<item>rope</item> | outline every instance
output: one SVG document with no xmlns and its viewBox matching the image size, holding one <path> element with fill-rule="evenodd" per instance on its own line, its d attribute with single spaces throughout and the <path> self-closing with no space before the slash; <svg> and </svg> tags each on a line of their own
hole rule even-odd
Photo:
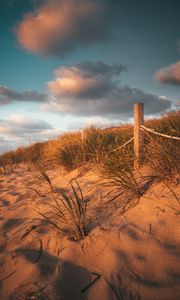
<svg viewBox="0 0 180 300">
<path fill-rule="evenodd" d="M 140 128 L 147 131 L 155 134 L 161 136 L 172 139 L 179 140 L 180 140 L 180 137 L 171 136 L 164 134 L 156 132 L 154 129 L 148 128 L 142 125 L 141 124 Z"/>
<path fill-rule="evenodd" d="M 120 149 L 130 143 L 134 138 L 133 136 L 132 138 L 119 147 L 111 151 L 112 152 L 114 152 Z"/>
</svg>

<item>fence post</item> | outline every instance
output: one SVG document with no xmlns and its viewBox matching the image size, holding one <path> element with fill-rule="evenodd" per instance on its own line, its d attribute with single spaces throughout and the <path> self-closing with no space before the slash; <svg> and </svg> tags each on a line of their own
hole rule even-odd
<svg viewBox="0 0 180 300">
<path fill-rule="evenodd" d="M 84 142 L 87 136 L 87 133 L 85 129 L 82 129 L 81 133 L 82 135 L 81 134 L 82 138 L 82 142 Z"/>
<path fill-rule="evenodd" d="M 134 161 L 134 170 L 138 170 L 140 165 L 141 149 L 140 149 L 143 143 L 143 133 L 141 129 L 140 131 L 140 125 L 143 125 L 144 121 L 144 104 L 142 103 L 135 103 L 134 106 L 134 156 L 135 154 Z"/>
<path fill-rule="evenodd" d="M 84 142 L 84 130 L 82 128 L 81 132 L 82 142 Z"/>
</svg>

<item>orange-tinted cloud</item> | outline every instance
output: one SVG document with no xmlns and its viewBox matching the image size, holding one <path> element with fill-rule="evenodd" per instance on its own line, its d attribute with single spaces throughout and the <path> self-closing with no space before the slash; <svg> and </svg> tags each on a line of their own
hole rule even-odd
<svg viewBox="0 0 180 300">
<path fill-rule="evenodd" d="M 103 96 L 111 89 L 113 84 L 112 77 L 127 69 L 126 66 L 120 64 L 108 65 L 100 61 L 94 63 L 86 62 L 75 65 L 65 67 L 61 67 L 55 71 L 55 76 L 56 76 L 55 80 L 49 82 L 48 87 L 49 91 L 56 97 L 77 98 L 99 98 Z"/>
<path fill-rule="evenodd" d="M 172 64 L 170 65 L 161 69 L 157 72 L 155 76 L 156 80 L 160 81 L 161 83 L 175 85 L 180 85 L 180 61 L 176 62 L 178 63 Z"/>
<path fill-rule="evenodd" d="M 41 6 L 33 13 L 26 14 L 23 19 L 16 28 L 16 33 L 21 46 L 31 52 L 42 55 L 57 55 L 61 56 L 77 47 L 102 40 L 106 38 L 108 34 L 108 0 L 96 0 L 98 1 L 90 0 L 50 0 Z"/>
<path fill-rule="evenodd" d="M 145 103 L 146 110 L 146 114 L 156 114 L 170 108 L 172 103 L 167 97 L 160 97 L 150 93 L 146 93 L 139 89 L 124 85 L 120 82 L 119 77 L 123 71 L 124 71 L 128 68 L 120 64 L 114 64 L 110 65 L 98 60 L 97 62 L 86 62 L 69 66 L 62 66 L 55 71 L 55 80 L 48 82 L 48 88 L 51 95 L 51 99 L 48 104 L 43 105 L 43 109 L 58 113 L 68 113 L 81 116 L 95 116 L 112 117 L 129 115 L 129 113 L 132 109 L 133 103 L 140 100 Z"/>
<path fill-rule="evenodd" d="M 88 91 L 95 92 L 100 88 L 103 86 L 103 78 L 85 78 L 80 74 L 76 68 L 73 69 L 59 71 L 59 77 L 55 79 L 55 80 L 48 83 L 48 87 L 49 91 L 53 93 L 56 97 L 66 96 L 67 97 L 73 97 L 86 96 L 87 92 Z"/>
</svg>

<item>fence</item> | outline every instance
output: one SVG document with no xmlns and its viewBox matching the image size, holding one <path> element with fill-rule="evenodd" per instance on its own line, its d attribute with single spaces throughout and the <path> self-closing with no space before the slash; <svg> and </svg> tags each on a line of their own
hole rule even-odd
<svg viewBox="0 0 180 300">
<path fill-rule="evenodd" d="M 135 103 L 134 106 L 134 136 L 122 145 L 115 149 L 111 151 L 113 152 L 116 151 L 127 145 L 134 140 L 134 170 L 138 170 L 140 166 L 141 154 L 144 141 L 144 137 L 145 131 L 160 136 L 170 139 L 179 140 L 180 142 L 180 137 L 171 136 L 157 132 L 154 129 L 145 127 L 144 124 L 144 104 L 142 103 Z M 86 131 L 82 130 L 82 140 L 86 139 Z"/>
<path fill-rule="evenodd" d="M 164 137 L 169 139 L 180 140 L 180 137 L 170 136 L 169 135 L 156 132 L 154 129 L 148 128 L 143 125 L 144 123 L 144 104 L 142 103 L 135 103 L 134 106 L 134 152 L 135 156 L 134 163 L 134 169 L 136 170 L 139 168 L 140 164 L 141 153 L 141 149 L 143 145 L 144 139 L 144 135 L 145 131 L 149 132 L 156 135 Z"/>
</svg>

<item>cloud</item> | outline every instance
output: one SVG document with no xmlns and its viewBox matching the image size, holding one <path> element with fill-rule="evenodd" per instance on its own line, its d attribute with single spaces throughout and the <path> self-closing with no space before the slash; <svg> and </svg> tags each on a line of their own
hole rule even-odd
<svg viewBox="0 0 180 300">
<path fill-rule="evenodd" d="M 0 152 L 8 151 L 17 147 L 21 145 L 29 145 L 30 142 L 40 141 L 44 141 L 46 140 L 55 138 L 61 134 L 62 132 L 61 130 L 55 129 L 52 126 L 52 125 L 43 120 L 33 119 L 25 117 L 21 115 L 15 114 L 13 114 L 9 119 L 3 120 L 1 118 L 0 125 L 0 138 L 1 148 Z"/>
<path fill-rule="evenodd" d="M 159 81 L 164 84 L 176 85 L 180 85 L 180 61 L 179 61 L 174 64 L 172 64 L 159 70 L 155 75 L 156 80 Z"/>
<path fill-rule="evenodd" d="M 111 10 L 109 5 L 110 1 L 106 0 L 51 0 L 47 1 L 37 9 L 34 12 L 26 14 L 23 19 L 17 26 L 15 30 L 20 44 L 21 46 L 31 52 L 42 55 L 52 55 L 61 56 L 79 47 L 102 41 L 106 39 L 109 35 L 109 19 Z"/>
<path fill-rule="evenodd" d="M 55 71 L 55 76 L 56 76 L 55 80 L 49 82 L 48 87 L 49 91 L 56 97 L 64 97 L 70 99 L 75 97 L 79 99 L 100 98 L 102 97 L 112 89 L 114 85 L 112 78 L 118 75 L 123 71 L 127 69 L 124 65 L 118 64 L 108 65 L 100 61 L 95 63 L 87 62 L 78 64 L 67 67 L 61 67 Z"/>
<path fill-rule="evenodd" d="M 90 117 L 89 117 L 84 120 L 84 125 L 83 123 L 84 127 L 85 127 L 93 125 L 103 127 L 101 128 L 106 127 L 110 127 L 112 125 L 112 121 L 109 119 L 104 117 L 98 116 L 92 116 Z"/>
<path fill-rule="evenodd" d="M 119 119 L 112 119 L 100 116 L 83 116 L 77 118 L 77 117 L 71 120 L 71 121 L 68 125 L 69 130 L 81 130 L 84 128 L 86 128 L 93 125 L 97 126 L 101 128 L 105 128 L 110 127 L 117 125 L 119 125 Z"/>
<path fill-rule="evenodd" d="M 29 145 L 30 142 L 44 141 L 58 137 L 62 132 L 61 130 L 52 128 L 52 125 L 43 120 L 34 119 L 28 118 L 18 114 L 14 114 L 8 119 L 1 119 L 0 122 L 0 142 L 1 146 L 0 153 L 14 149 L 21 145 Z"/>
<path fill-rule="evenodd" d="M 52 126 L 48 123 L 43 120 L 39 120 L 29 119 L 17 114 L 13 114 L 9 119 L 5 120 L 1 120 L 0 127 L 0 134 L 12 135 L 13 137 L 13 135 L 18 137 L 19 133 L 21 135 L 20 137 L 20 139 L 22 135 L 39 133 L 40 132 L 43 130 L 47 130 L 52 129 Z"/>
<path fill-rule="evenodd" d="M 145 114 L 156 114 L 170 108 L 172 104 L 170 100 L 164 97 L 160 97 L 153 94 L 144 92 L 139 89 L 128 86 L 122 85 L 119 79 L 119 75 L 128 68 L 119 64 L 109 65 L 99 61 L 97 62 L 88 62 L 64 67 L 66 66 L 61 67 L 55 71 L 55 80 L 48 82 L 48 89 L 52 95 L 52 99 L 48 104 L 43 105 L 43 109 L 48 110 L 53 112 L 66 113 L 82 116 L 98 116 L 115 118 L 119 116 L 124 117 L 129 115 L 135 102 L 145 102 Z"/>
<path fill-rule="evenodd" d="M 17 144 L 10 140 L 6 139 L 2 137 L 0 137 L 0 146 L 1 144 L 0 150 L 0 154 L 4 153 L 5 152 L 9 151 L 16 148 L 17 146 Z"/>
<path fill-rule="evenodd" d="M 41 93 L 37 91 L 28 91 L 18 92 L 5 86 L 0 86 L 0 105 L 5 105 L 11 103 L 15 101 L 22 101 L 39 102 L 43 102 L 47 101 L 47 96 L 45 93 Z"/>
</svg>

